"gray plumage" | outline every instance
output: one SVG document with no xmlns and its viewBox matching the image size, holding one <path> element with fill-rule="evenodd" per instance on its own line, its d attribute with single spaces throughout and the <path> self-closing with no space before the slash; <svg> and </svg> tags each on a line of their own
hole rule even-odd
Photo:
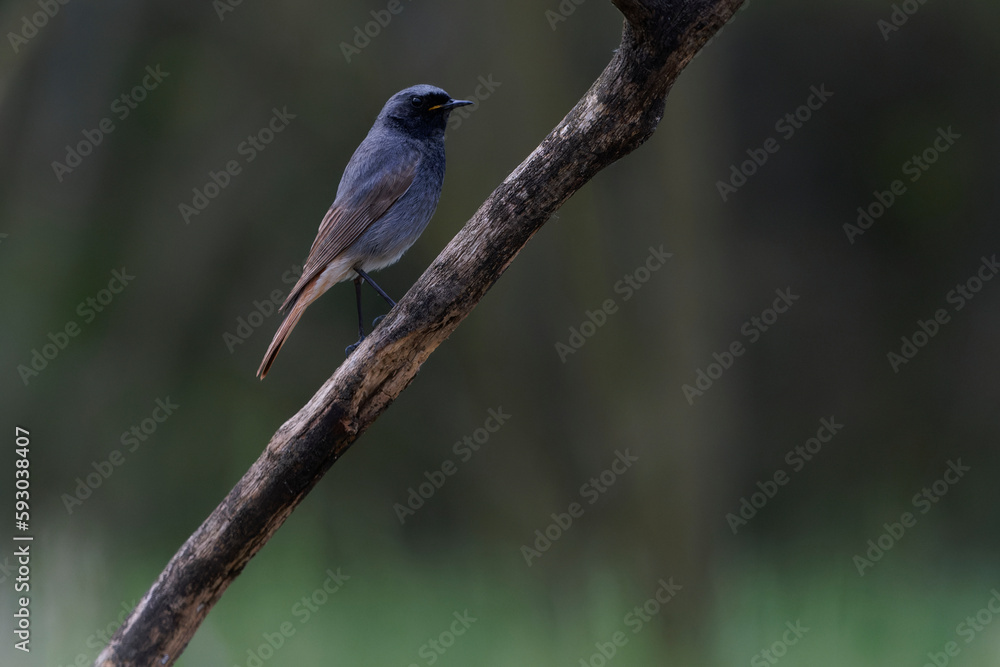
<svg viewBox="0 0 1000 667">
<path fill-rule="evenodd" d="M 351 157 L 340 182 L 334 202 L 321 223 L 301 276 L 281 307 L 288 312 L 266 353 L 258 372 L 261 378 L 265 377 L 278 352 L 307 306 L 334 284 L 351 279 L 356 280 L 360 318 L 360 271 L 366 273 L 394 264 L 422 233 L 436 209 L 442 187 L 445 169 L 444 133 L 450 109 L 472 103 L 453 99 L 442 89 L 427 85 L 417 85 L 394 94 L 385 105 L 368 134 Z M 363 327 L 359 321 L 359 331 L 363 339 Z"/>
</svg>

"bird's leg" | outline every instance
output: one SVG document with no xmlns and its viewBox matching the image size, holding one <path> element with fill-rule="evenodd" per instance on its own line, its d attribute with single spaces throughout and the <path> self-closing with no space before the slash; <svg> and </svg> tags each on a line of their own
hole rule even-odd
<svg viewBox="0 0 1000 667">
<path fill-rule="evenodd" d="M 348 357 L 360 344 L 364 340 L 363 319 L 361 299 L 361 292 L 362 278 L 359 276 L 353 280 L 355 286 L 357 306 L 359 322 L 359 338 L 357 342 L 349 346 L 345 349 L 345 353 Z"/>
<path fill-rule="evenodd" d="M 391 308 L 396 306 L 396 302 L 392 298 L 387 295 L 388 294 L 374 282 L 369 275 L 359 268 L 355 268 L 355 270 L 359 275 L 362 278 L 367 282 L 388 302 Z M 382 315 L 373 320 L 373 328 L 386 316 Z"/>
<path fill-rule="evenodd" d="M 360 277 L 356 277 L 353 282 L 355 286 L 359 328 L 359 343 L 364 337 L 363 322 L 362 301 L 361 297 L 362 291 L 361 287 L 362 285 L 362 280 Z"/>
<path fill-rule="evenodd" d="M 355 268 L 355 270 L 359 275 L 363 279 L 367 282 L 389 303 L 390 307 L 395 307 L 396 303 L 392 298 L 387 295 L 385 291 L 374 282 L 369 275 L 359 268 Z"/>
</svg>

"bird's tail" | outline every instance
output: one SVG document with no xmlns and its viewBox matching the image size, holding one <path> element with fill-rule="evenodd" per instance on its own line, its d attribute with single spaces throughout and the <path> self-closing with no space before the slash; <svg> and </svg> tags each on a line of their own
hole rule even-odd
<svg viewBox="0 0 1000 667">
<path fill-rule="evenodd" d="M 275 335 L 263 359 L 257 374 L 260 378 L 264 379 L 282 346 L 307 307 L 324 293 L 333 285 L 345 279 L 352 271 L 350 259 L 339 257 L 328 263 L 324 269 L 307 271 L 302 275 L 279 310 L 289 311 Z"/>
<path fill-rule="evenodd" d="M 266 353 L 256 375 L 263 380 L 269 370 L 282 346 L 299 320 L 306 307 L 311 303 L 312 299 L 306 299 L 300 294 L 283 321 L 275 335 Z"/>
</svg>

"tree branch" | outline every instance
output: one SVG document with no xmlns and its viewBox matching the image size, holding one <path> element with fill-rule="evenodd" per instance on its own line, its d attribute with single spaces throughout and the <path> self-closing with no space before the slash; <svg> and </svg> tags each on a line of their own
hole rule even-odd
<svg viewBox="0 0 1000 667">
<path fill-rule="evenodd" d="M 662 116 L 667 93 L 681 71 L 711 36 L 730 18 L 744 0 L 612 0 L 626 18 L 621 45 L 606 69 L 572 110 L 491 195 L 385 319 L 296 415 L 281 426 L 257 461 L 177 553 L 94 663 L 99 666 L 172 665 L 221 594 L 339 457 L 363 433 L 413 379 L 423 362 L 455 329 L 503 273 L 519 251 L 563 203 L 599 171 L 638 147 L 653 133 Z"/>
</svg>

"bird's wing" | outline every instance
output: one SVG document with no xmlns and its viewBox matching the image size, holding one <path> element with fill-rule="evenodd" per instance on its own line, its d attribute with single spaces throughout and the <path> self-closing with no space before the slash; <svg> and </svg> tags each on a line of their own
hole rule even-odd
<svg viewBox="0 0 1000 667">
<path fill-rule="evenodd" d="M 295 301 L 308 284 L 327 267 L 329 263 L 349 247 L 377 220 L 382 217 L 397 200 L 405 194 L 414 180 L 420 160 L 420 153 L 414 149 L 401 159 L 396 154 L 393 167 L 382 166 L 370 179 L 363 179 L 351 190 L 358 193 L 354 196 L 338 197 L 323 219 L 303 269 L 303 274 L 282 305 L 283 310 Z"/>
</svg>

